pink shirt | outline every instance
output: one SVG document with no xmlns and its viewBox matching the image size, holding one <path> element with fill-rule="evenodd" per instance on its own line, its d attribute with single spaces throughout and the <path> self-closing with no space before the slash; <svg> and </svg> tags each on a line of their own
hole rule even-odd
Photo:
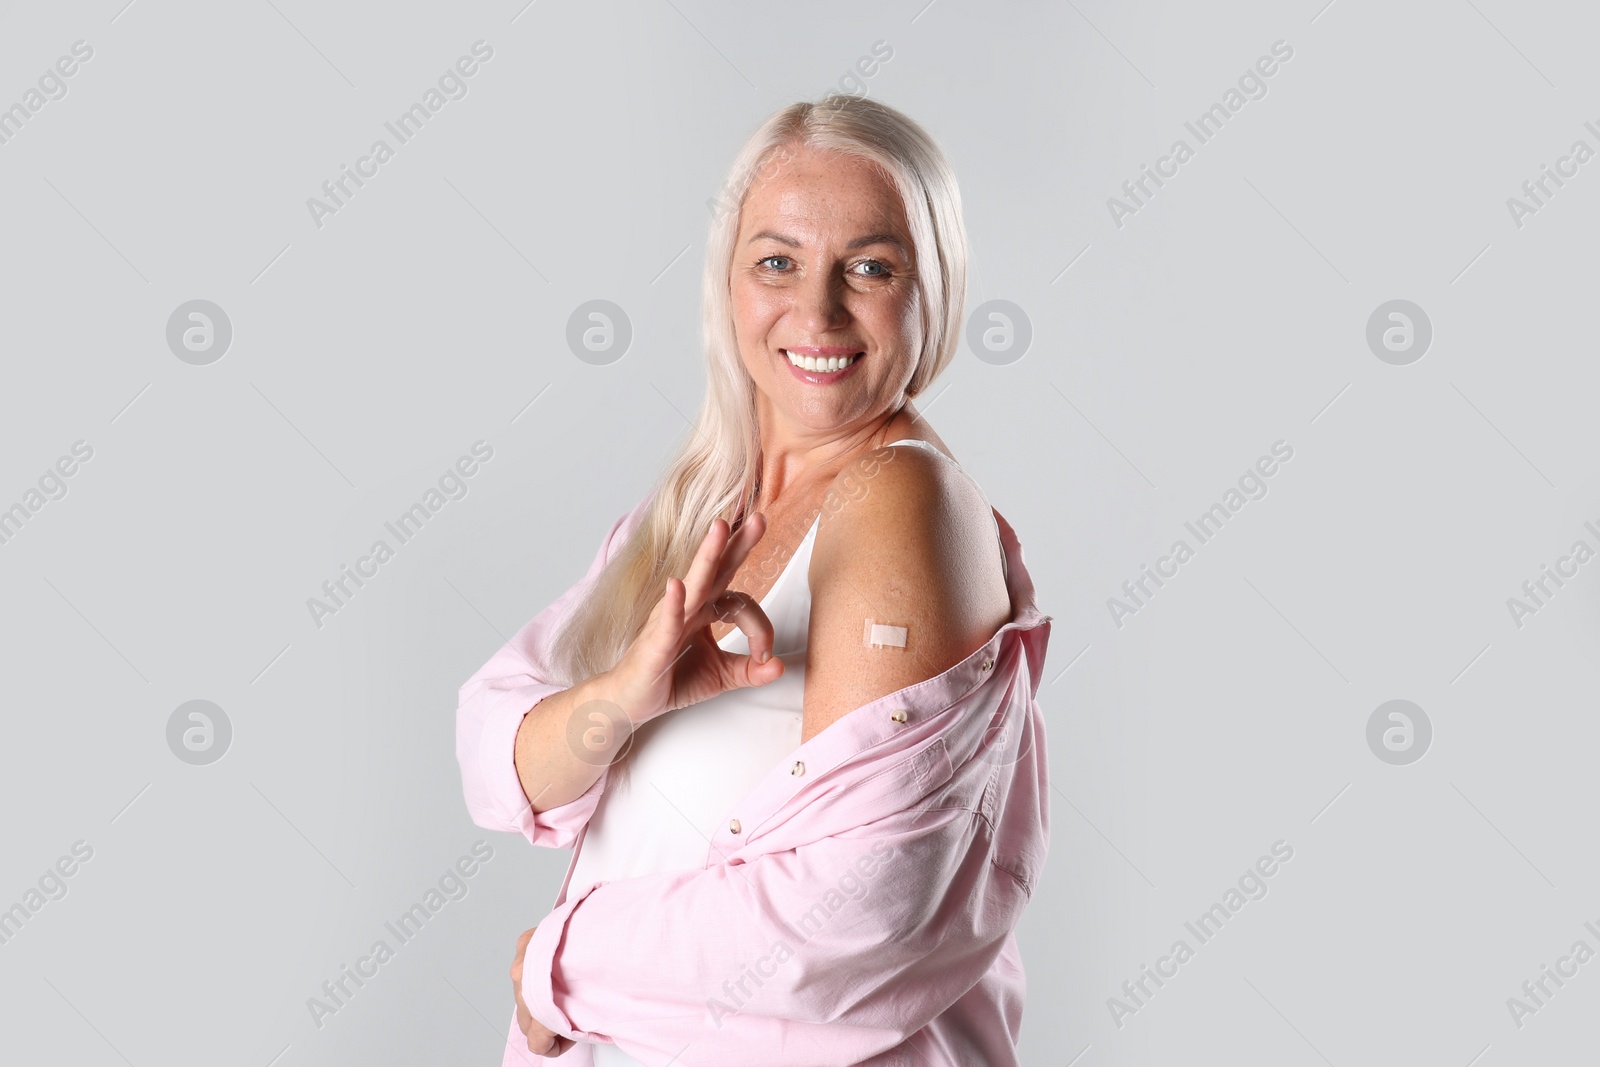
<svg viewBox="0 0 1600 1067">
<path fill-rule="evenodd" d="M 550 1061 L 530 1055 L 513 1016 L 503 1064 L 591 1065 L 590 1043 L 610 1043 L 646 1063 L 690 1067 L 818 1065 L 1014 1066 L 1026 980 L 1012 934 L 1047 859 L 1049 810 L 1044 724 L 1037 700 L 1052 617 L 1040 614 L 1016 533 L 996 510 L 1015 616 L 983 646 L 945 672 L 851 710 L 766 772 L 708 844 L 704 867 L 575 887 L 570 866 L 552 912 L 540 919 L 525 954 L 522 995 L 535 1019 L 579 1044 Z M 481 828 L 520 832 L 536 847 L 578 847 L 610 772 L 569 804 L 533 813 L 514 768 L 514 739 L 523 716 L 540 700 L 563 689 L 547 666 L 550 646 L 561 621 L 643 514 L 649 497 L 616 522 L 585 577 L 527 624 L 461 687 L 456 746 L 469 814 Z"/>
</svg>

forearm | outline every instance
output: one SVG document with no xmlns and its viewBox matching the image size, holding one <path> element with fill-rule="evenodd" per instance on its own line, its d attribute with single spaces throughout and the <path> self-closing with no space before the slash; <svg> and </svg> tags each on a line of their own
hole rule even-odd
<svg viewBox="0 0 1600 1067">
<path fill-rule="evenodd" d="M 540 812 L 569 803 L 584 794 L 598 779 L 621 749 L 628 727 L 611 695 L 608 676 L 602 673 L 539 701 L 522 719 L 515 738 L 514 761 L 519 780 L 534 812 Z"/>
</svg>

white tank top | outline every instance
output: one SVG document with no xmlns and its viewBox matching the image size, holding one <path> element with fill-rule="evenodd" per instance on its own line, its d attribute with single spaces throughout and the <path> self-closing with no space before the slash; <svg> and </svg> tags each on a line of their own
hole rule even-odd
<svg viewBox="0 0 1600 1067">
<path fill-rule="evenodd" d="M 809 567 L 820 515 L 760 604 L 774 626 L 774 653 L 785 662 L 785 674 L 769 685 L 731 690 L 656 719 L 642 728 L 626 758 L 628 768 L 608 782 L 578 847 L 569 882 L 569 897 L 591 883 L 707 866 L 711 835 L 726 826 L 731 812 L 769 770 L 800 746 L 811 596 Z M 591 1045 L 595 1067 L 646 1067 L 611 1044 Z M 748 655 L 748 639 L 737 627 L 716 642 L 724 650 Z M 891 444 L 915 444 L 944 456 L 936 447 L 913 438 Z"/>
</svg>

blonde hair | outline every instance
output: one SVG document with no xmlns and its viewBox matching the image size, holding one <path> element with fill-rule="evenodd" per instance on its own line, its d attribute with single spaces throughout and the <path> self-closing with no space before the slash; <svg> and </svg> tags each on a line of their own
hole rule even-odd
<svg viewBox="0 0 1600 1067">
<path fill-rule="evenodd" d="M 802 148 L 843 152 L 877 164 L 893 182 L 903 203 L 914 249 L 924 341 L 906 390 L 908 398 L 921 394 L 952 361 L 959 343 L 965 302 L 968 249 L 957 183 L 944 152 L 922 127 L 898 110 L 864 97 L 833 93 L 816 102 L 796 102 L 773 114 L 755 131 L 733 162 L 720 204 L 714 204 L 703 274 L 703 336 L 707 389 L 691 435 L 668 466 L 638 524 L 597 577 L 591 592 L 577 605 L 555 640 L 552 665 L 568 686 L 614 667 L 660 598 L 668 577 L 683 577 L 711 522 L 719 516 L 734 524 L 746 498 L 752 500 L 762 461 L 753 383 L 738 352 L 732 315 L 730 276 L 743 199 L 758 176 L 772 174 Z"/>
</svg>

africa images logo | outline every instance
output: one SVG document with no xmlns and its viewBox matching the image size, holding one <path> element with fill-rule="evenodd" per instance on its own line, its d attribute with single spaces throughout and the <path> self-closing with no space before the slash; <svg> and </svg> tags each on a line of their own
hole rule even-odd
<svg viewBox="0 0 1600 1067">
<path fill-rule="evenodd" d="M 339 176 L 324 182 L 322 188 L 325 200 L 312 195 L 305 205 L 316 228 L 321 230 L 324 217 L 337 214 L 366 182 L 378 175 L 381 166 L 394 158 L 398 150 L 420 133 L 426 123 L 450 101 L 463 99 L 469 92 L 467 80 L 477 74 L 482 63 L 487 63 L 494 55 L 494 48 L 481 39 L 473 43 L 470 56 L 463 55 L 437 78 L 437 87 L 430 86 L 422 95 L 420 102 L 415 102 L 392 121 L 383 124 L 395 141 L 394 147 L 381 137 L 371 144 L 368 154 L 356 158 L 354 170 L 342 163 Z"/>
</svg>

